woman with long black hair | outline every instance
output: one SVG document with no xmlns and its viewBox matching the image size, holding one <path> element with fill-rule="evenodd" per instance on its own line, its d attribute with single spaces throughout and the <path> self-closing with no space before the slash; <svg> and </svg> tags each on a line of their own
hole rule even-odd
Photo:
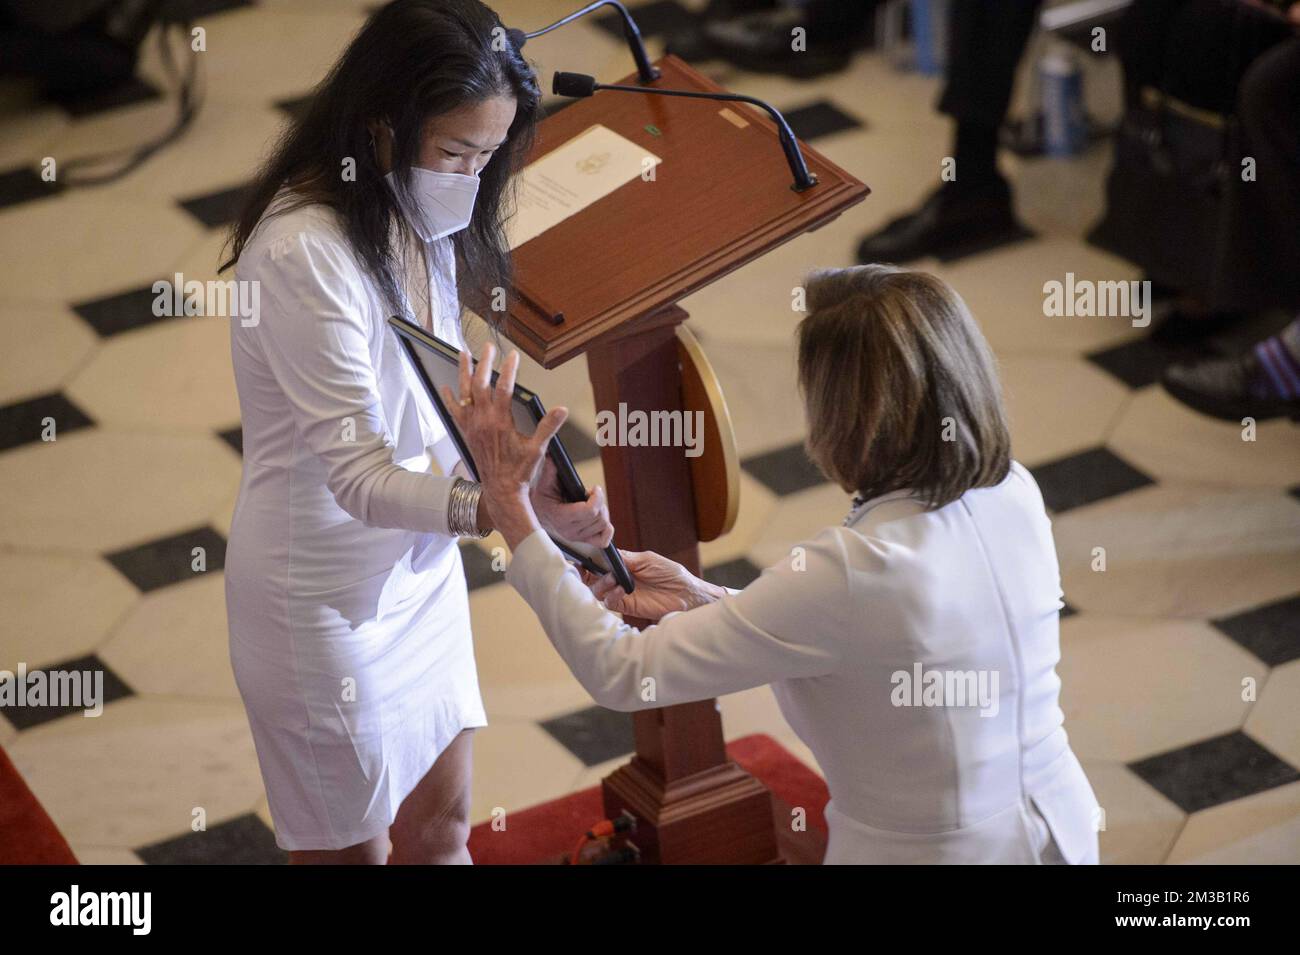
<svg viewBox="0 0 1300 955">
<path fill-rule="evenodd" d="M 474 663 L 466 587 L 456 536 L 487 534 L 492 520 L 385 321 L 399 313 L 463 349 L 460 301 L 481 302 L 508 285 L 509 257 L 503 229 L 507 185 L 529 147 L 541 100 L 535 78 L 494 13 L 477 0 L 396 0 L 373 15 L 317 90 L 305 116 L 288 130 L 262 171 L 232 235 L 230 262 L 239 281 L 258 284 L 260 308 L 252 320 L 231 320 L 232 355 L 243 423 L 244 468 L 225 565 L 232 664 L 254 737 L 279 845 L 297 862 L 383 863 L 391 850 L 393 862 L 467 862 L 471 729 L 486 724 Z M 544 475 L 534 499 L 544 522 L 567 537 L 604 545 L 613 537 L 601 488 L 583 504 L 562 504 Z"/>
</svg>

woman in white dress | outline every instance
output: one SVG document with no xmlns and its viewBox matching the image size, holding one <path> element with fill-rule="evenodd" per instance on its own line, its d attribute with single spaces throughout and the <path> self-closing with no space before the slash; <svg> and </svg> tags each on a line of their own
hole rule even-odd
<svg viewBox="0 0 1300 955">
<path fill-rule="evenodd" d="M 244 467 L 225 565 L 231 660 L 255 742 L 278 842 L 296 862 L 383 863 L 390 853 L 393 862 L 467 862 L 471 729 L 486 724 L 474 663 L 466 583 L 456 537 L 485 535 L 492 521 L 385 319 L 399 313 L 463 348 L 459 299 L 485 298 L 509 284 L 502 206 L 509 177 L 528 149 L 540 99 L 534 76 L 491 11 L 476 0 L 397 0 L 372 16 L 318 90 L 304 118 L 289 129 L 260 175 L 231 239 L 236 278 L 259 286 L 260 311 L 251 321 L 231 321 L 232 355 L 243 423 Z M 600 488 L 584 503 L 566 506 L 543 480 L 533 498 L 544 521 L 566 536 L 606 544 L 613 534 Z"/>
<path fill-rule="evenodd" d="M 532 606 L 561 656 L 598 703 L 621 711 L 683 703 L 771 683 L 783 714 L 822 766 L 829 787 L 827 863 L 1096 863 L 1098 804 L 1068 741 L 1058 700 L 1060 580 L 1049 520 L 1033 477 L 1012 458 L 992 355 L 960 297 L 934 276 L 883 266 L 864 266 L 816 275 L 806 288 L 810 313 L 799 327 L 799 378 L 807 412 L 810 456 L 856 500 L 845 521 L 803 542 L 743 591 L 720 589 L 655 553 L 626 554 L 637 588 L 627 596 L 608 578 L 583 582 L 538 527 L 526 492 L 546 439 L 565 418 L 559 408 L 531 440 L 515 432 L 506 397 L 463 365 L 457 413 L 483 477 L 489 506 L 514 555 L 506 577 Z M 660 622 L 640 632 L 622 623 L 610 610 Z M 518 356 L 504 364 L 501 386 L 509 390 Z"/>
</svg>

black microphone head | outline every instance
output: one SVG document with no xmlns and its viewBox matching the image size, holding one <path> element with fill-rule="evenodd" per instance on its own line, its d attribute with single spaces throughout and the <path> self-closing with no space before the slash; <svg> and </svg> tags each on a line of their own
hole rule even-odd
<svg viewBox="0 0 1300 955">
<path fill-rule="evenodd" d="M 584 74 L 558 71 L 554 73 L 552 91 L 556 95 L 571 97 L 588 97 L 594 94 L 596 87 L 595 77 Z"/>
<path fill-rule="evenodd" d="M 507 28 L 505 32 L 507 37 L 515 48 L 518 50 L 523 48 L 527 40 L 527 36 L 524 31 L 514 28 Z"/>
</svg>

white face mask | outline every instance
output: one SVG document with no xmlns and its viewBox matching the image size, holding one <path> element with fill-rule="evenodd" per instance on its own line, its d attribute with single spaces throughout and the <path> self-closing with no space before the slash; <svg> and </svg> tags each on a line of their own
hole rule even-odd
<svg viewBox="0 0 1300 955">
<path fill-rule="evenodd" d="M 464 230 L 470 224 L 479 184 L 478 176 L 439 172 L 419 167 L 412 167 L 411 192 L 417 208 L 406 210 L 407 217 L 417 235 L 427 242 Z M 395 187 L 394 172 L 384 176 L 390 187 Z"/>
</svg>

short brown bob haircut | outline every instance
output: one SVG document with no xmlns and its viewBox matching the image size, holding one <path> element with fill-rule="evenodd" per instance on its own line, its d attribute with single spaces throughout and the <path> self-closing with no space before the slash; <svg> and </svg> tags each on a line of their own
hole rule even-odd
<svg viewBox="0 0 1300 955">
<path fill-rule="evenodd" d="M 993 355 L 964 302 L 948 284 L 928 273 L 875 264 L 815 272 L 806 283 L 808 314 L 798 327 L 798 375 L 808 420 L 807 453 L 831 480 L 866 499 L 907 488 L 933 509 L 959 499 L 968 489 L 998 485 L 1010 468 L 1010 440 Z"/>
</svg>

